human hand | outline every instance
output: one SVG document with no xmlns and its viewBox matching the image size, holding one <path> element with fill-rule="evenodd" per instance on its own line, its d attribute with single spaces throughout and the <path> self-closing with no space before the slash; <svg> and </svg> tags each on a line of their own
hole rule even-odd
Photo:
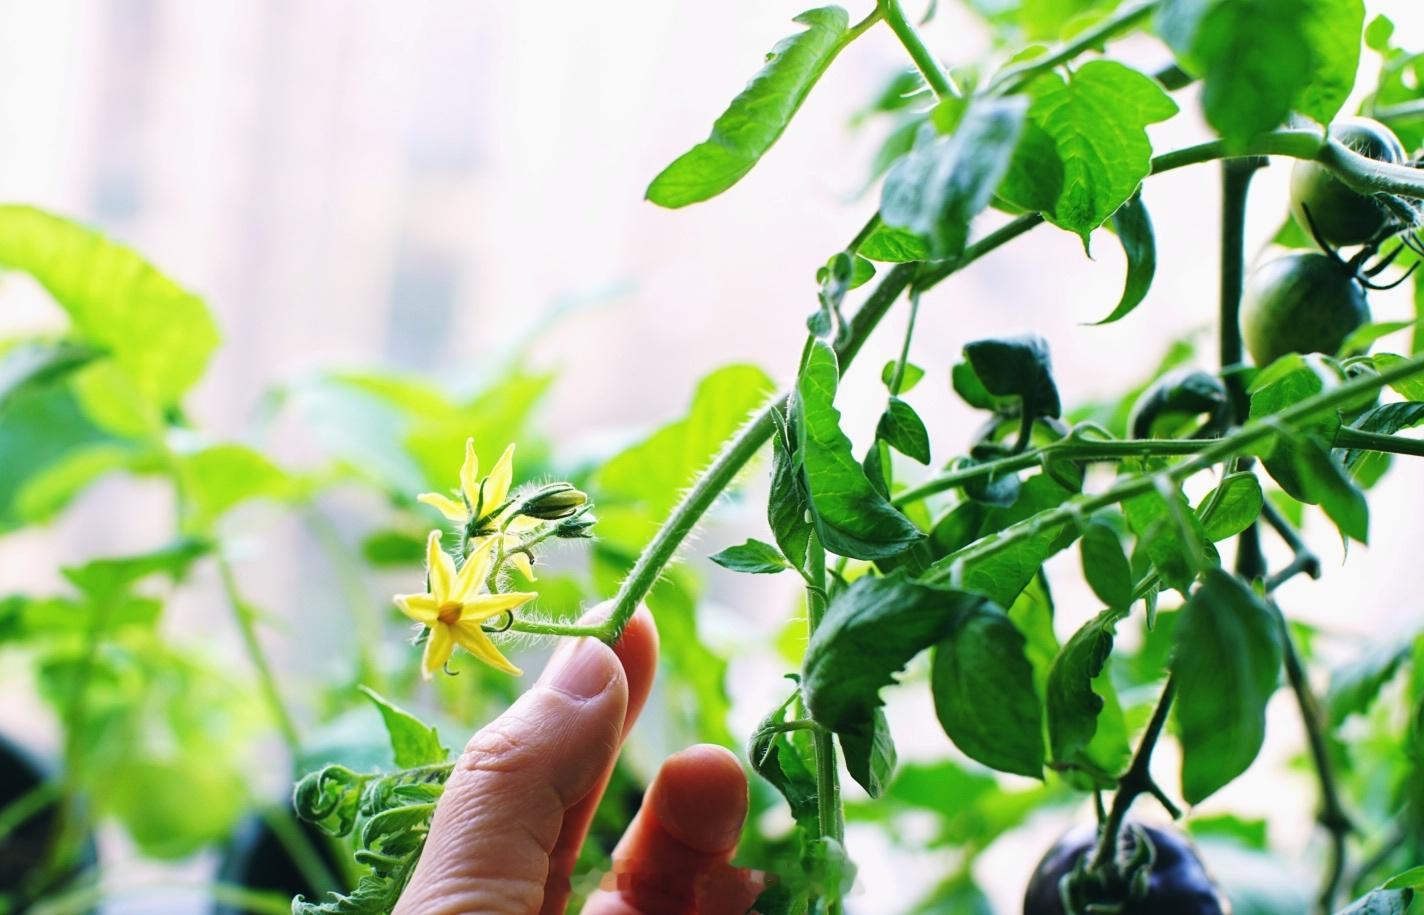
<svg viewBox="0 0 1424 915">
<path fill-rule="evenodd" d="M 632 619 L 615 649 L 589 637 L 560 646 L 536 684 L 500 717 L 473 736 L 456 765 L 436 809 L 424 853 L 395 911 L 401 915 L 563 913 L 569 898 L 571 873 L 622 743 L 648 697 L 657 663 L 658 637 L 651 616 L 642 609 Z M 614 871 L 583 908 L 586 915 L 717 914 L 745 913 L 758 893 L 754 882 L 728 864 L 747 812 L 747 783 L 738 759 L 721 747 L 698 745 L 671 756 L 663 765 L 614 853 Z"/>
</svg>

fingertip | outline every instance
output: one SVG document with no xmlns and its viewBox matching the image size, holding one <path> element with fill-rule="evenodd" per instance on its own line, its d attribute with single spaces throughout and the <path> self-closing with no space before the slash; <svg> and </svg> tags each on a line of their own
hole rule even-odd
<svg viewBox="0 0 1424 915">
<path fill-rule="evenodd" d="M 657 820 L 672 837 L 696 852 L 715 855 L 725 854 L 735 848 L 747 813 L 748 801 L 746 776 L 736 756 L 720 746 L 705 744 L 694 746 L 669 757 L 660 771 L 653 792 L 652 807 Z"/>
</svg>

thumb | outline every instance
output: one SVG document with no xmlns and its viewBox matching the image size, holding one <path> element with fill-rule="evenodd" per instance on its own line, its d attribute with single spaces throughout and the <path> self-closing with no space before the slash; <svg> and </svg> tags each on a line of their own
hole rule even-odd
<svg viewBox="0 0 1424 915">
<path fill-rule="evenodd" d="M 413 877 L 396 908 L 397 913 L 483 912 L 522 915 L 540 910 L 549 863 L 566 812 L 594 789 L 619 749 L 628 698 L 627 678 L 614 651 L 596 639 L 586 638 L 560 648 L 536 686 L 471 739 L 454 768 L 433 817 L 431 831 Z"/>
</svg>

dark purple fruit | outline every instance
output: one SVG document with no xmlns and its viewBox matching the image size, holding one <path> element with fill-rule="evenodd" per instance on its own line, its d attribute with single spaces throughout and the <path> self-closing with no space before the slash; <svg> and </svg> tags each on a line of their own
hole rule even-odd
<svg viewBox="0 0 1424 915">
<path fill-rule="evenodd" d="M 1117 893 L 1107 891 L 1092 892 L 1078 904 L 1123 902 L 1122 915 L 1225 915 L 1231 910 L 1220 896 L 1187 838 L 1177 832 L 1133 824 L 1123 830 L 1118 860 L 1126 861 L 1142 857 L 1136 843 L 1144 836 L 1151 845 L 1152 862 L 1147 873 L 1145 896 L 1127 899 L 1128 887 L 1120 887 Z M 1096 843 L 1096 829 L 1084 827 L 1069 832 L 1046 853 L 1029 881 L 1025 896 L 1024 915 L 1066 915 L 1060 886 L 1080 861 L 1091 855 Z"/>
</svg>

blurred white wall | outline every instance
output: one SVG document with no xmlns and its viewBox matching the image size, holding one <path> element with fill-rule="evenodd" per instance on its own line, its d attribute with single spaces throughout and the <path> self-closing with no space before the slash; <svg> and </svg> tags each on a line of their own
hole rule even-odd
<svg viewBox="0 0 1424 915">
<path fill-rule="evenodd" d="M 680 411 L 697 376 L 719 363 L 748 359 L 787 379 L 814 301 L 814 271 L 874 210 L 874 197 L 856 199 L 875 138 L 849 134 L 846 113 L 869 98 L 903 57 L 886 29 L 875 29 L 837 61 L 780 143 L 750 176 L 725 197 L 681 212 L 662 211 L 641 200 L 648 179 L 698 139 L 801 8 L 789 2 L 567 4 L 306 0 L 194 3 L 181 0 L 0 0 L 0 200 L 33 202 L 92 222 L 134 244 L 212 304 L 227 341 L 193 403 L 202 424 L 228 436 L 242 433 L 264 388 L 317 366 L 383 364 L 455 379 L 474 375 L 557 302 L 595 302 L 542 337 L 535 358 L 562 371 L 547 417 L 572 446 L 612 427 L 644 426 Z M 1117 326 L 1082 327 L 1109 311 L 1121 286 L 1121 256 L 1105 235 L 1088 261 L 1075 237 L 1043 228 L 927 295 L 913 359 L 936 370 L 914 395 L 944 457 L 972 428 L 941 371 L 967 339 L 1032 329 L 1050 338 L 1062 388 L 1070 401 L 1111 393 L 1150 370 L 1171 337 L 1209 326 L 1215 312 L 1217 173 L 1208 166 L 1153 179 L 1145 193 L 1159 233 L 1159 279 L 1147 304 Z M 1373 502 L 1376 548 L 1354 548 L 1343 569 L 1334 533 L 1318 523 L 1309 533 L 1329 566 L 1321 584 L 1292 583 L 1281 593 L 1290 609 L 1328 628 L 1361 632 L 1422 617 L 1417 592 L 1392 570 L 1416 561 L 1422 469 L 1401 462 Z M 46 533 L 7 540 L 0 555 L 0 590 L 52 582 L 57 561 L 127 542 L 135 530 L 162 531 L 150 496 L 129 496 L 136 510 L 96 531 L 70 519 Z M 851 852 L 863 861 L 860 912 L 892 910 L 943 875 L 941 858 L 899 865 L 877 838 L 855 833 Z M 1264 761 L 1209 805 L 1261 811 L 1284 800 L 1298 814 L 1275 838 L 1298 848 L 1309 834 L 1309 789 Z M 712 608 L 765 628 L 790 597 L 774 586 L 713 576 Z M 971 58 L 986 42 L 978 23 L 947 0 L 928 37 L 948 61 Z M 1283 217 L 1286 168 L 1279 164 L 1257 178 L 1249 236 L 1259 247 Z M 911 696 L 891 707 L 905 757 L 942 752 L 925 704 Z M 981 874 L 1008 912 L 1036 845 L 995 852 Z M 884 395 L 861 368 L 844 394 L 847 420 L 868 428 Z M 1414 46 L 1424 45 L 1424 11 L 1415 0 L 1371 3 L 1391 15 Z M 748 656 L 759 675 L 739 699 L 738 720 L 755 720 L 778 671 Z M 259 588 L 280 605 L 293 603 L 299 573 L 274 557 Z M 1289 707 L 1274 715 L 1268 759 L 1278 763 L 1301 745 Z M 1085 591 L 1061 588 L 1060 630 L 1065 634 L 1096 609 Z M 894 354 L 905 317 L 896 311 L 861 361 L 875 367 Z M 1197 141 L 1205 133 L 1193 116 L 1156 134 L 1161 148 Z M 735 511 L 703 538 L 714 549 L 756 516 Z M 1406 293 L 1374 296 L 1379 318 L 1409 315 Z M 1138 38 L 1129 53 L 1146 68 L 1167 60 L 1164 48 Z M 44 319 L 43 309 L 0 313 L 0 333 Z"/>
</svg>

